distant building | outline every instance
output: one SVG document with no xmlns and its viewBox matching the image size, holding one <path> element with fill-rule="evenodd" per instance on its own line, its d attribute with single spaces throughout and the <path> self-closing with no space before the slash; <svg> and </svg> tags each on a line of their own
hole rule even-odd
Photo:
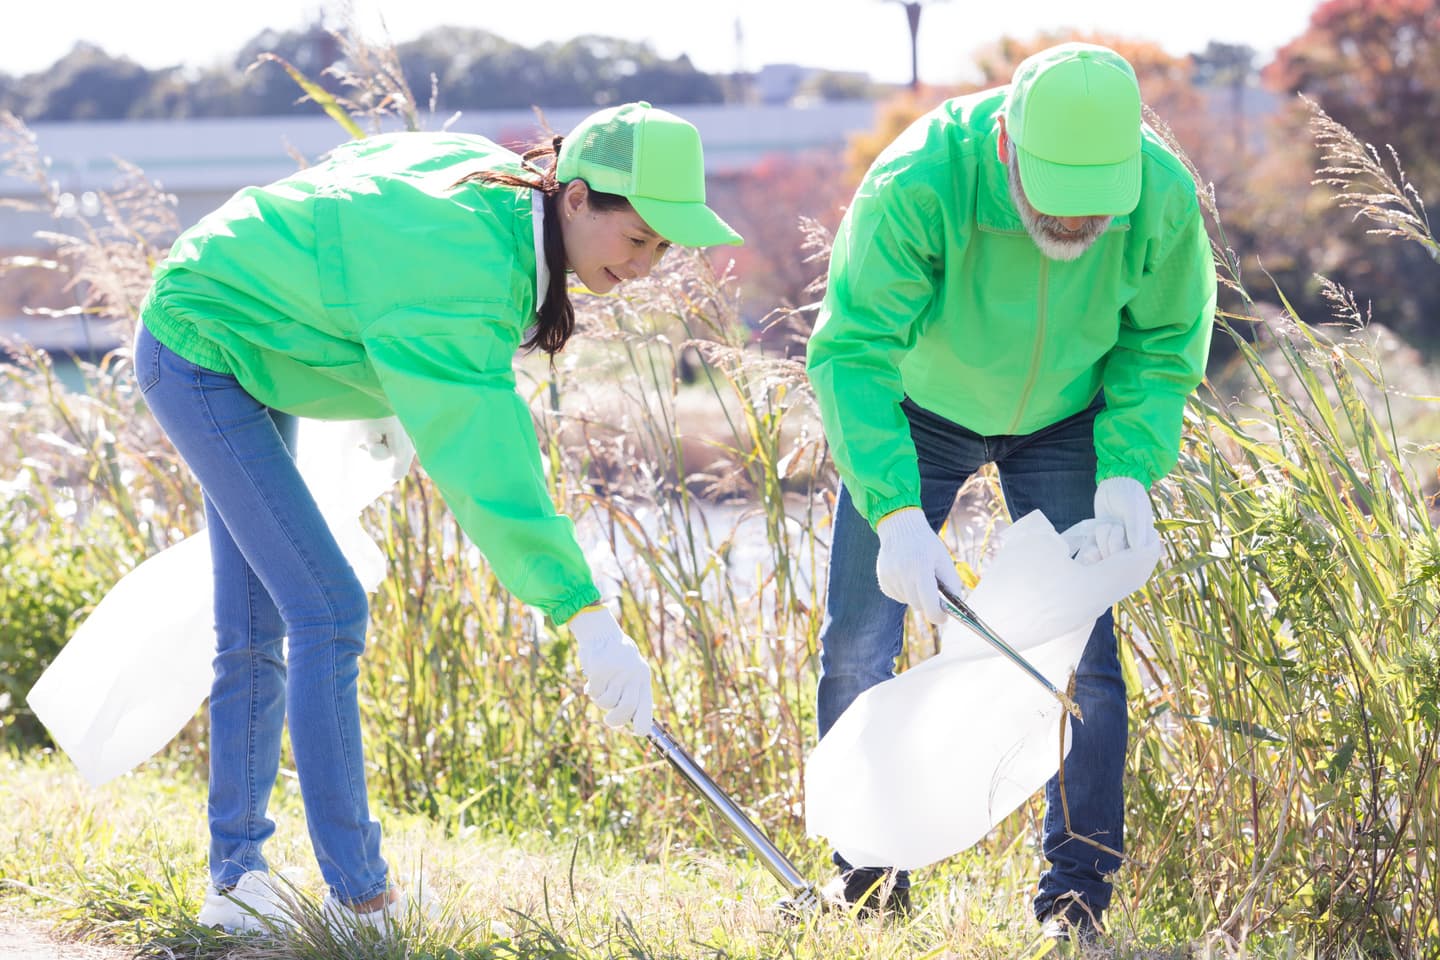
<svg viewBox="0 0 1440 960">
<path fill-rule="evenodd" d="M 824 100 L 810 89 L 820 77 L 829 78 L 832 83 L 845 82 L 858 89 L 862 89 L 871 85 L 869 75 L 862 72 L 846 72 L 825 70 L 793 64 L 767 64 L 753 76 L 752 85 L 756 101 L 766 105 L 778 105 L 809 106 L 812 102 Z"/>
</svg>

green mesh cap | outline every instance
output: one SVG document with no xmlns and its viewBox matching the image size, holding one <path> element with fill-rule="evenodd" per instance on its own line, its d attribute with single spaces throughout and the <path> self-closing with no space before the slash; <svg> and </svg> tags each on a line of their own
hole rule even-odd
<svg viewBox="0 0 1440 960">
<path fill-rule="evenodd" d="M 1034 54 L 1017 67 L 1004 108 L 1007 134 L 1017 147 L 1021 182 L 1031 204 L 1041 213 L 1064 217 L 1128 214 L 1138 205 L 1141 185 L 1141 100 L 1134 69 L 1121 55 L 1105 47 L 1082 43 L 1065 43 Z"/>
<path fill-rule="evenodd" d="M 562 141 L 555 177 L 562 182 L 583 178 L 592 189 L 625 197 L 645 222 L 661 236 L 675 244 L 693 247 L 743 244 L 742 238 L 705 204 L 705 186 L 702 147 L 697 129 L 682 118 L 641 101 L 599 111 L 582 120 Z"/>
</svg>

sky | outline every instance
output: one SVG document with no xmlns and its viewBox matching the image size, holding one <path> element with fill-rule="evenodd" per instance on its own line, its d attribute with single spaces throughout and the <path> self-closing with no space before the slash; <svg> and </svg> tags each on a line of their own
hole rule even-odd
<svg viewBox="0 0 1440 960">
<path fill-rule="evenodd" d="M 874 0 L 353 0 L 350 9 L 363 36 L 406 42 L 435 25 L 482 27 L 526 47 L 589 33 L 646 41 L 663 57 L 687 54 L 698 69 L 708 72 L 752 71 L 768 63 L 791 63 L 837 70 L 859 70 L 884 83 L 910 79 L 909 34 L 904 11 L 898 3 Z M 928 0 L 920 22 L 919 70 L 923 82 L 942 84 L 973 77 L 966 55 L 1004 35 L 1027 38 L 1041 31 L 1070 27 L 1153 41 L 1175 56 L 1202 49 L 1209 40 L 1247 44 L 1260 51 L 1263 64 L 1274 50 L 1303 31 L 1319 0 L 1216 0 L 1179 6 L 1152 0 Z M 262 29 L 295 29 L 323 15 L 334 23 L 343 4 L 316 0 L 187 0 L 51 0 L 41 3 L 9 2 L 0 34 L 0 71 L 14 76 L 45 69 L 83 40 L 152 68 L 181 64 L 204 68 L 227 60 Z"/>
</svg>

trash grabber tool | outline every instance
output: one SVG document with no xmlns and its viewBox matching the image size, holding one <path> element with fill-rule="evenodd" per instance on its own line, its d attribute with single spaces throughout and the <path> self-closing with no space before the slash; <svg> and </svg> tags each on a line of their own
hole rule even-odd
<svg viewBox="0 0 1440 960">
<path fill-rule="evenodd" d="M 647 738 L 712 808 L 720 813 L 738 833 L 743 841 L 792 896 L 783 909 L 800 917 L 812 912 L 822 905 L 816 890 L 798 871 L 790 861 L 703 770 L 657 721 L 653 721 Z"/>
<path fill-rule="evenodd" d="M 1068 713 L 1078 720 L 1084 721 L 1079 707 L 1067 693 L 1059 689 L 1024 657 L 1003 640 L 983 622 L 968 604 L 942 584 L 937 583 L 943 609 L 954 619 L 968 627 L 1008 659 L 1019 667 L 1051 693 Z"/>
</svg>

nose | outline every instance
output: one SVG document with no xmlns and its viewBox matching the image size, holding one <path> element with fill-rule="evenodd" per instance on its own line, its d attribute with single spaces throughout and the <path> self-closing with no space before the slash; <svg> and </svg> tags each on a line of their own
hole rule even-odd
<svg viewBox="0 0 1440 960">
<path fill-rule="evenodd" d="M 633 279 L 642 279 L 648 276 L 654 264 L 653 260 L 649 254 L 640 254 L 630 260 L 629 263 L 631 274 Z"/>
</svg>

